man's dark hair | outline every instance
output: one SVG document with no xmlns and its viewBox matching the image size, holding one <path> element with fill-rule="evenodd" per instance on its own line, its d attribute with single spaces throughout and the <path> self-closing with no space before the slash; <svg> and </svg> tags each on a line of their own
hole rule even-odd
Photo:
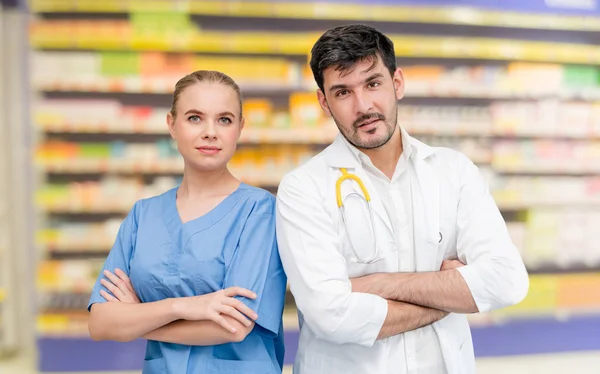
<svg viewBox="0 0 600 374">
<path fill-rule="evenodd" d="M 323 71 L 334 65 L 337 71 L 346 71 L 350 69 L 357 63 L 366 59 L 372 61 L 374 66 L 377 62 L 380 55 L 384 64 L 392 76 L 396 69 L 396 60 L 393 42 L 386 36 L 375 28 L 360 24 L 355 24 L 331 28 L 320 37 L 311 50 L 310 66 L 315 80 L 319 88 L 324 91 Z"/>
</svg>

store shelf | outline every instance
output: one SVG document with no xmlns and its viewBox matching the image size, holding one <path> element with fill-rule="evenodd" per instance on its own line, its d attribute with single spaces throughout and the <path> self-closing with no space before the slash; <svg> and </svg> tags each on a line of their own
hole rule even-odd
<svg viewBox="0 0 600 374">
<path fill-rule="evenodd" d="M 490 87 L 480 86 L 452 88 L 448 89 L 431 87 L 414 87 L 408 82 L 404 98 L 418 98 L 427 99 L 442 98 L 494 100 L 540 100 L 545 99 L 595 101 L 600 100 L 600 89 L 587 89 L 583 88 L 578 90 L 525 91 L 521 89 L 494 89 Z M 121 94 L 171 95 L 176 79 L 153 81 L 149 79 L 141 80 L 117 78 L 91 77 L 90 82 L 72 81 L 65 79 L 35 85 L 36 90 L 42 92 L 90 93 Z M 270 84 L 272 85 L 240 82 L 240 87 L 244 93 L 261 94 L 288 94 L 292 92 L 313 92 L 317 90 L 317 85 L 300 83 L 292 85 Z"/>
<path fill-rule="evenodd" d="M 97 160 L 91 161 L 70 160 L 53 163 L 46 162 L 42 170 L 50 174 L 73 175 L 112 174 L 135 175 L 141 174 L 152 175 L 174 175 L 178 176 L 183 174 L 183 167 L 173 165 L 173 162 L 167 162 L 156 160 L 156 164 L 152 163 L 137 164 L 133 166 L 123 165 L 117 160 Z M 233 174 L 246 183 L 257 184 L 264 186 L 278 184 L 280 179 L 286 171 L 283 170 L 278 173 L 260 175 L 254 170 L 241 170 L 239 171 L 234 168 L 230 168 Z M 477 162 L 489 162 L 489 158 L 480 157 Z M 101 206 L 99 212 L 104 210 Z"/>
<path fill-rule="evenodd" d="M 50 260 L 62 261 L 73 260 L 78 260 L 87 259 L 85 260 L 94 259 L 106 259 L 109 253 L 109 249 L 105 250 L 93 251 L 67 251 L 53 250 L 44 252 L 44 255 Z"/>
<path fill-rule="evenodd" d="M 242 132 L 239 142 L 241 144 L 263 144 L 267 143 L 288 144 L 326 144 L 333 141 L 338 132 L 336 127 L 333 125 L 327 128 L 245 128 Z M 137 131 L 124 128 L 120 128 L 115 124 L 107 124 L 103 126 L 76 124 L 71 125 L 67 124 L 41 125 L 38 127 L 46 133 L 55 134 L 82 134 L 97 135 L 101 134 L 116 135 L 154 135 L 168 137 L 170 136 L 164 124 L 161 128 L 154 125 L 140 125 Z"/>
<path fill-rule="evenodd" d="M 540 175 L 574 175 L 572 176 L 600 175 L 600 165 L 594 166 L 578 166 L 572 165 L 568 166 L 558 165 L 524 165 L 526 164 L 515 165 L 495 163 L 492 160 L 492 167 L 496 172 L 506 174 Z"/>
<path fill-rule="evenodd" d="M 183 162 L 181 159 L 165 160 L 149 160 L 145 162 L 137 161 L 101 159 L 75 159 L 73 160 L 51 161 L 49 160 L 40 162 L 40 166 L 46 173 L 67 174 L 102 174 L 106 173 L 121 174 L 173 174 L 178 175 L 183 173 Z"/>
<path fill-rule="evenodd" d="M 528 268 L 528 272 L 530 276 L 532 275 L 563 274 L 585 274 L 589 273 L 596 274 L 596 273 L 600 274 L 600 263 L 596 264 L 579 264 L 559 266 L 550 264 L 542 266 L 537 266 Z M 600 315 L 600 306 L 593 312 Z"/>
<path fill-rule="evenodd" d="M 475 326 L 471 328 L 476 357 L 492 357 L 516 355 L 600 350 L 600 340 L 597 335 L 600 330 L 600 315 L 564 319 L 553 317 L 509 321 L 499 325 L 485 326 Z M 144 358 L 145 340 L 137 340 L 130 343 L 94 342 L 89 337 L 62 335 L 63 336 L 42 335 L 38 341 L 38 347 L 40 351 L 40 369 L 45 372 L 84 371 L 105 371 L 140 370 Z M 293 363 L 297 349 L 299 332 L 291 330 L 284 332 L 286 351 L 285 364 Z"/>
<path fill-rule="evenodd" d="M 149 79 L 132 79 L 93 77 L 90 82 L 86 82 L 65 80 L 36 85 L 35 90 L 42 92 L 101 93 L 126 94 L 141 94 L 172 95 L 173 88 L 179 76 L 171 79 L 159 79 L 155 80 Z M 295 91 L 314 91 L 314 87 L 297 85 L 296 86 L 281 84 L 261 84 L 240 82 L 239 85 L 241 90 L 246 93 L 261 94 L 288 94 Z"/>
<path fill-rule="evenodd" d="M 94 238 L 93 241 L 75 241 L 75 240 L 68 242 L 62 241 L 57 243 L 53 241 L 42 242 L 41 245 L 50 253 L 59 253 L 63 254 L 74 253 L 107 253 L 114 244 L 115 237 L 108 237 L 104 238 L 100 237 L 101 238 Z M 114 212 L 127 214 L 123 210 L 115 209 Z"/>
<path fill-rule="evenodd" d="M 110 161 L 98 160 L 94 162 L 73 160 L 54 163 L 46 162 L 41 169 L 49 174 L 72 175 L 118 174 L 127 175 L 137 175 L 141 174 L 150 175 L 173 175 L 178 176 L 183 174 L 183 168 L 170 165 L 162 165 L 158 160 L 156 165 L 152 164 L 142 164 L 131 167 L 127 166 L 119 165 L 119 161 Z M 284 174 L 292 169 L 287 169 L 260 175 L 260 172 L 245 169 L 240 171 L 230 167 L 231 172 L 243 181 L 247 183 L 263 186 L 277 186 Z M 481 154 L 477 155 L 471 155 L 470 159 L 476 164 L 487 164 L 491 163 L 492 158 L 491 154 Z M 106 208 L 100 208 L 101 211 Z"/>
<path fill-rule="evenodd" d="M 509 211 L 526 210 L 534 208 L 553 208 L 558 209 L 563 208 L 584 208 L 595 207 L 600 208 L 600 201 L 598 200 L 560 200 L 558 196 L 554 201 L 543 200 L 529 201 L 503 201 L 500 199 L 495 199 L 501 211 Z"/>
<path fill-rule="evenodd" d="M 264 1 L 188 1 L 156 0 L 152 1 L 130 0 L 107 0 L 100 2 L 93 0 L 33 0 L 31 6 L 35 12 L 46 13 L 72 13 L 76 12 L 87 13 L 111 13 L 173 11 L 206 16 L 249 17 L 294 19 L 356 20 L 361 21 L 449 24 L 533 29 L 600 31 L 599 17 L 581 16 L 542 15 L 451 6 L 449 7 L 438 7 L 387 5 L 374 3 L 368 4 L 345 4 L 342 8 L 338 1 L 310 2 L 288 1 L 284 2 Z"/>
<path fill-rule="evenodd" d="M 113 214 L 126 215 L 131 208 L 131 206 L 127 206 L 117 203 L 116 205 L 92 204 L 88 206 L 82 205 L 69 205 L 63 206 L 58 204 L 54 205 L 40 205 L 40 208 L 44 210 L 46 213 L 61 214 L 89 214 L 96 215 Z"/>
<path fill-rule="evenodd" d="M 119 30 L 103 31 L 115 27 L 113 23 L 106 24 L 101 21 L 68 21 L 37 21 L 31 27 L 31 44 L 33 48 L 53 50 L 136 51 L 193 52 L 249 55 L 291 55 L 306 56 L 321 33 L 311 32 L 273 32 L 237 31 L 221 32 L 201 31 L 193 27 L 172 35 L 158 34 L 149 37 L 135 34 L 129 24 L 123 24 Z M 522 41 L 509 39 L 466 37 L 407 36 L 389 34 L 390 39 L 394 42 L 397 57 L 445 58 L 507 60 L 589 64 L 600 64 L 600 47 L 591 45 L 550 42 Z M 97 38 L 100 33 L 104 38 Z"/>
<path fill-rule="evenodd" d="M 421 129 L 417 123 L 412 124 L 410 119 L 402 120 L 402 126 L 413 136 L 449 137 L 458 138 L 462 137 L 483 138 L 501 138 L 518 140 L 523 139 L 553 139 L 599 141 L 600 134 L 593 133 L 587 134 L 552 133 L 510 131 L 504 132 L 499 131 L 485 132 L 480 130 L 492 127 L 487 124 L 483 124 L 481 126 L 463 127 L 453 130 L 443 124 L 439 124 L 439 130 Z M 241 144 L 328 144 L 334 141 L 338 133 L 337 128 L 334 123 L 315 128 L 305 128 L 292 126 L 291 128 L 261 127 L 252 128 L 249 123 L 242 132 L 239 142 Z M 115 122 L 100 124 L 85 124 L 69 123 L 39 124 L 38 128 L 42 131 L 49 134 L 64 135 L 70 134 L 95 136 L 100 135 L 120 135 L 124 136 L 153 135 L 160 137 L 170 137 L 165 125 L 159 126 L 155 124 L 140 124 L 133 129 L 120 126 Z"/>
<path fill-rule="evenodd" d="M 517 140 L 522 139 L 554 139 L 600 141 L 600 133 L 593 132 L 587 133 L 528 132 L 520 130 L 504 131 L 486 131 L 493 126 L 485 123 L 469 126 L 462 124 L 460 128 L 452 129 L 452 126 L 447 126 L 442 123 L 438 123 L 439 129 L 421 129 L 418 121 L 412 121 L 408 119 L 402 119 L 402 126 L 413 136 L 450 137 L 501 138 Z M 251 124 L 247 124 L 240 138 L 240 144 L 271 144 L 275 143 L 284 144 L 327 144 L 333 141 L 338 133 L 335 124 L 314 128 L 304 128 L 292 126 L 291 128 L 277 128 L 273 127 L 253 128 Z M 129 128 L 122 126 L 116 120 L 97 124 L 71 123 L 56 121 L 52 123 L 37 123 L 38 129 L 48 134 L 65 135 L 120 135 L 124 136 L 151 135 L 166 137 L 170 137 L 165 124 L 140 123 L 134 128 Z"/>
</svg>

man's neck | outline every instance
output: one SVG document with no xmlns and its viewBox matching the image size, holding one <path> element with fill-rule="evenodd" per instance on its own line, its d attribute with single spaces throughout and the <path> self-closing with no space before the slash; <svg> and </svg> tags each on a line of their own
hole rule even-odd
<svg viewBox="0 0 600 374">
<path fill-rule="evenodd" d="M 390 140 L 383 146 L 376 149 L 368 149 L 362 150 L 370 159 L 374 166 L 386 175 L 390 179 L 392 179 L 400 157 L 403 151 L 403 145 L 400 128 L 396 130 Z"/>
</svg>

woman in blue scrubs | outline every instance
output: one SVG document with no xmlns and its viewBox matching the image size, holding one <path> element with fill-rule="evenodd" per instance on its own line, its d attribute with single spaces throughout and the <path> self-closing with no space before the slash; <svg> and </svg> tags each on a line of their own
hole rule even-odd
<svg viewBox="0 0 600 374">
<path fill-rule="evenodd" d="M 287 280 L 279 257 L 275 232 L 275 199 L 269 192 L 240 182 L 228 171 L 227 164 L 233 155 L 244 123 L 239 86 L 229 77 L 215 71 L 198 71 L 183 78 L 177 83 L 173 96 L 173 107 L 167 117 L 168 128 L 184 160 L 184 175 L 181 185 L 161 195 L 137 201 L 122 224 L 117 237 L 92 292 L 88 308 L 90 312 L 89 329 L 91 337 L 96 340 L 130 341 L 140 338 L 148 339 L 143 374 L 226 373 L 245 373 L 268 374 L 282 372 L 284 350 L 282 320 Z"/>
</svg>

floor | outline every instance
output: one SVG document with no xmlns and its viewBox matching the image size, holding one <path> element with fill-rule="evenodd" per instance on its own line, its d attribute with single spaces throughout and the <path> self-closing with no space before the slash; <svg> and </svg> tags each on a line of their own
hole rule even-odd
<svg viewBox="0 0 600 374">
<path fill-rule="evenodd" d="M 544 374 L 562 374 L 566 373 L 579 374 L 598 374 L 600 365 L 600 352 L 587 352 L 585 353 L 574 353 L 530 356 L 523 356 L 504 358 L 487 358 L 478 360 L 478 374 L 535 374 L 539 373 Z M 7 360 L 0 360 L 0 374 L 37 374 L 32 358 L 26 356 Z M 114 372 L 106 374 L 140 374 L 136 372 Z M 284 372 L 284 374 L 292 374 L 289 367 Z M 81 373 L 67 373 L 70 374 L 83 374 Z"/>
</svg>

